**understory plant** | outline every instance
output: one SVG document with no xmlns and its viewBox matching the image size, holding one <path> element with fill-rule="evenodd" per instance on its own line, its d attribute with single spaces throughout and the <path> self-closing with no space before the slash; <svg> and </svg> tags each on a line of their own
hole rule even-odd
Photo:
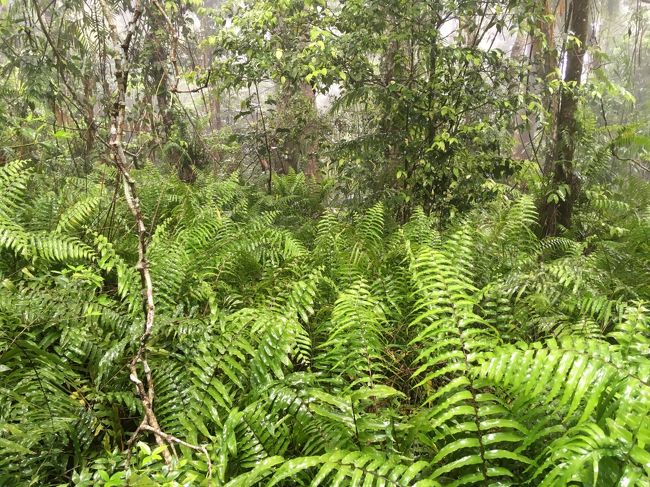
<svg viewBox="0 0 650 487">
<path fill-rule="evenodd" d="M 0 167 L 0 485 L 214 485 L 218 486 L 291 485 L 537 485 L 644 486 L 650 483 L 650 314 L 647 303 L 650 211 L 637 212 L 622 220 L 622 231 L 583 239 L 536 237 L 537 214 L 531 197 L 506 191 L 492 203 L 440 227 L 436 219 L 417 208 L 406 225 L 396 225 L 380 203 L 362 212 L 333 206 L 326 187 L 297 173 L 275 178 L 273 195 L 263 194 L 233 176 L 222 180 L 203 174 L 190 186 L 149 166 L 134 172 L 149 233 L 148 248 L 156 306 L 156 325 L 147 350 L 155 386 L 154 408 L 162 430 L 203 451 L 175 442 L 157 448 L 147 432 L 130 442 L 144 412 L 128 378 L 128 362 L 136 351 L 143 321 L 135 239 L 127 206 L 114 196 L 119 177 L 104 167 L 83 178 L 67 178 L 56 187 L 27 162 L 17 161 Z M 607 221 L 605 203 L 589 206 Z M 173 462 L 165 463 L 162 448 L 171 450 Z M 632 279 L 628 265 L 639 266 Z"/>
</svg>

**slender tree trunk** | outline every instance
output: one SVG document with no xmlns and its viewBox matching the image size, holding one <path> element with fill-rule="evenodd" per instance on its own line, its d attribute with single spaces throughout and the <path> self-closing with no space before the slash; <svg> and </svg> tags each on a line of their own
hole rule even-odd
<svg viewBox="0 0 650 487">
<path fill-rule="evenodd" d="M 275 169 L 276 173 L 281 174 L 287 174 L 292 170 L 297 172 L 300 155 L 299 141 L 293 133 L 287 132 L 284 137 L 281 144 L 276 144 L 280 146 L 279 155 Z M 282 121 L 285 129 L 289 129 L 294 122 L 292 111 L 295 110 L 295 103 L 298 90 L 295 85 L 287 82 L 282 85 L 277 106 L 277 114 Z"/>
<path fill-rule="evenodd" d="M 143 12 L 143 8 L 141 2 L 136 2 L 124 39 L 120 39 L 118 28 L 107 3 L 102 1 L 102 9 L 107 22 L 116 53 L 113 60 L 115 68 L 116 96 L 110 111 L 111 125 L 109 145 L 114 163 L 122 178 L 124 194 L 127 204 L 135 219 L 138 242 L 138 260 L 137 267 L 141 277 L 144 318 L 144 326 L 137 352 L 130 362 L 130 380 L 134 383 L 143 406 L 145 416 L 138 430 L 139 431 L 144 424 L 160 432 L 160 428 L 153 406 L 155 395 L 151 370 L 147 361 L 147 345 L 153 331 L 155 311 L 152 280 L 147 259 L 147 234 L 134 182 L 128 170 L 128 164 L 122 143 L 125 130 L 126 114 L 126 93 L 128 88 L 129 66 L 129 50 L 134 33 Z M 166 463 L 171 463 L 172 455 L 166 447 L 161 453 Z M 155 438 L 159 446 L 167 445 L 162 436 L 157 434 Z M 141 363 L 144 373 L 144 381 L 140 379 L 138 369 Z"/>
<path fill-rule="evenodd" d="M 303 171 L 306 176 L 319 180 L 320 176 L 318 164 L 318 151 L 319 147 L 318 138 L 318 134 L 314 133 L 314 124 L 310 127 L 306 127 L 307 134 L 305 147 L 306 157 L 307 159 Z M 310 108 L 313 112 L 315 118 L 317 116 L 316 95 L 311 86 L 307 83 L 301 83 L 301 91 L 310 103 Z"/>
<path fill-rule="evenodd" d="M 564 13 L 565 0 L 559 0 L 553 5 L 553 0 L 544 0 L 538 19 L 537 27 L 539 34 L 528 37 L 522 34 L 518 36 L 512 48 L 511 57 L 517 59 L 528 60 L 530 64 L 530 71 L 524 86 L 527 92 L 540 96 L 543 105 L 551 115 L 547 128 L 550 134 L 554 134 L 554 121 L 558 108 L 558 100 L 545 93 L 545 89 L 557 65 L 557 52 L 555 39 L 560 27 L 558 25 L 562 25 L 560 17 Z M 525 110 L 515 116 L 514 124 L 516 128 L 514 132 L 515 144 L 513 151 L 513 158 L 519 160 L 533 158 L 539 162 L 534 145 L 534 140 L 538 133 L 539 125 L 538 113 L 534 111 L 529 113 Z M 524 125 L 522 116 L 525 112 L 526 122 Z"/>
<path fill-rule="evenodd" d="M 515 116 L 513 121 L 515 144 L 512 157 L 517 160 L 522 160 L 527 158 L 527 147 L 531 144 L 534 131 L 535 128 L 530 116 L 527 116 L 526 109 L 521 109 Z M 528 60 L 532 60 L 532 47 L 529 41 L 529 35 L 524 32 L 519 32 L 513 44 L 510 57 L 517 62 L 524 63 Z M 529 90 L 531 85 L 530 79 L 526 79 L 522 84 L 521 89 Z"/>
<path fill-rule="evenodd" d="M 169 136 L 173 123 L 173 115 L 171 109 L 171 98 L 168 68 L 169 58 L 169 52 L 167 36 L 171 34 L 167 32 L 167 26 L 163 17 L 151 4 L 149 13 L 152 31 L 149 37 L 149 41 L 152 47 L 151 60 L 151 74 L 150 78 L 152 95 L 156 102 L 159 119 L 161 123 L 162 135 L 165 139 Z"/>
<path fill-rule="evenodd" d="M 386 166 L 383 172 L 383 182 L 382 186 L 389 186 L 396 187 L 397 183 L 396 174 L 401 167 L 400 160 L 399 148 L 397 144 L 397 128 L 394 121 L 391 116 L 384 116 L 380 124 L 381 136 L 383 138 L 384 150 L 384 155 L 386 162 Z M 401 48 L 400 43 L 396 40 L 392 40 L 384 53 L 380 68 L 381 77 L 384 87 L 388 87 L 396 74 L 397 65 L 397 58 Z M 389 98 L 385 102 L 387 105 L 387 113 L 391 113 L 393 109 L 389 106 L 395 101 Z"/>
<path fill-rule="evenodd" d="M 84 170 L 89 173 L 92 168 L 92 155 L 94 149 L 97 129 L 95 121 L 94 104 L 93 93 L 95 86 L 95 78 L 91 70 L 88 70 L 83 79 L 83 99 L 85 112 L 84 117 L 86 126 L 86 130 L 84 136 Z"/>
<path fill-rule="evenodd" d="M 281 87 L 277 106 L 276 119 L 280 121 L 281 126 L 287 131 L 280 144 L 279 155 L 275 171 L 279 174 L 287 174 L 292 170 L 296 172 L 302 171 L 306 176 L 318 179 L 319 175 L 318 169 L 318 129 L 316 103 L 316 95 L 311 85 L 305 81 L 297 83 L 286 83 Z"/>
<path fill-rule="evenodd" d="M 583 64 L 588 36 L 590 0 L 573 0 L 569 24 L 570 33 L 575 39 L 570 40 L 566 55 L 566 69 L 564 77 L 565 85 L 561 93 L 560 104 L 556 122 L 556 130 L 550 157 L 549 166 L 552 170 L 552 188 L 555 192 L 562 187 L 566 190 L 563 198 L 549 199 L 543 200 L 540 214 L 542 221 L 542 231 L 545 236 L 557 235 L 559 226 L 569 227 L 573 212 L 574 205 L 580 189 L 579 179 L 574 168 L 574 156 L 576 144 L 575 140 L 578 128 L 575 117 L 578 106 L 578 97 L 576 91 L 580 85 L 583 72 Z"/>
<path fill-rule="evenodd" d="M 211 98 L 211 109 L 210 118 L 212 126 L 212 129 L 216 132 L 220 131 L 223 127 L 221 116 L 221 94 L 215 93 Z"/>
</svg>

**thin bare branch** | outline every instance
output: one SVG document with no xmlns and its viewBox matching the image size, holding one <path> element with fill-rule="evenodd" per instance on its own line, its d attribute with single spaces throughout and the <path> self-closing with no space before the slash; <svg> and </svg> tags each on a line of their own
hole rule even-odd
<svg viewBox="0 0 650 487">
<path fill-rule="evenodd" d="M 115 101 L 111 109 L 111 123 L 109 145 L 114 163 L 122 179 L 124 196 L 135 221 L 138 240 L 138 260 L 136 267 L 140 275 L 143 297 L 144 325 L 137 352 L 129 363 L 130 379 L 134 384 L 144 409 L 145 417 L 129 442 L 129 447 L 142 430 L 154 432 L 157 445 L 165 446 L 161 453 L 166 463 L 170 463 L 173 457 L 166 445 L 180 444 L 204 453 L 208 458 L 207 450 L 203 447 L 191 445 L 162 431 L 154 411 L 155 390 L 152 372 L 147 360 L 147 345 L 153 331 L 155 319 L 154 287 L 147 258 L 147 229 L 145 225 L 137 192 L 136 184 L 129 171 L 129 166 L 123 144 L 126 120 L 126 97 L 129 73 L 129 53 L 135 30 L 144 10 L 142 0 L 136 0 L 124 39 L 120 40 L 119 32 L 111 11 L 105 0 L 100 0 L 103 12 L 109 27 L 110 34 L 115 50 L 114 59 L 117 90 Z M 139 377 L 138 370 L 139 363 L 144 373 L 144 381 Z"/>
<path fill-rule="evenodd" d="M 197 451 L 201 452 L 205 457 L 208 468 L 208 478 L 212 478 L 212 464 L 209 453 L 204 445 L 194 445 L 184 441 L 172 435 L 165 433 L 158 429 L 153 428 L 147 424 L 141 424 L 139 429 L 145 430 L 151 432 L 158 437 L 162 438 L 170 444 L 177 444 L 191 449 Z"/>
</svg>

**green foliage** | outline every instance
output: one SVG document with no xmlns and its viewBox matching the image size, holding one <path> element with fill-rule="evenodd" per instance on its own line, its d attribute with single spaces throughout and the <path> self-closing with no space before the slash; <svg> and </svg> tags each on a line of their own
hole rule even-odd
<svg viewBox="0 0 650 487">
<path fill-rule="evenodd" d="M 149 167 L 134 173 L 143 186 L 141 201 L 152 229 L 149 250 L 157 312 L 149 353 L 156 386 L 155 410 L 164 431 L 207 448 L 212 469 L 200 453 L 177 446 L 175 463 L 165 467 L 160 450 L 150 450 L 143 435 L 128 461 L 124 447 L 143 414 L 124 366 L 132 355 L 141 325 L 140 290 L 126 205 L 112 202 L 114 191 L 101 173 L 91 175 L 91 185 L 77 186 L 68 179 L 65 194 L 54 189 L 27 208 L 33 184 L 45 185 L 37 170 L 19 162 L 2 167 L 1 213 L 3 233 L 0 299 L 0 483 L 54 485 L 332 485 L 620 485 L 645 485 L 649 479 L 647 417 L 650 412 L 647 282 L 629 279 L 620 267 L 649 257 L 647 247 L 638 243 L 649 220 L 643 216 L 620 221 L 626 230 L 613 240 L 536 239 L 536 212 L 530 197 L 505 198 L 473 213 L 446 230 L 418 209 L 402 228 L 389 220 L 382 204 L 357 214 L 341 209 L 324 210 L 309 181 L 293 174 L 276 180 L 277 193 L 266 196 L 232 178 L 222 181 L 200 176 L 193 186 L 182 185 Z M 628 211 L 628 206 L 596 204 L 599 212 Z"/>
<path fill-rule="evenodd" d="M 455 1 L 428 2 L 417 0 L 346 1 L 341 5 L 323 1 L 258 1 L 224 3 L 217 16 L 217 33 L 206 41 L 215 48 L 214 81 L 222 90 L 247 88 L 256 97 L 254 108 L 249 97 L 240 116 L 267 112 L 271 122 L 255 126 L 256 144 L 277 147 L 279 171 L 297 148 L 313 139 L 315 122 L 309 108 L 293 109 L 299 91 L 327 93 L 333 86 L 339 94 L 332 97 L 334 122 L 331 149 L 319 151 L 333 162 L 327 171 L 338 176 L 336 184 L 366 206 L 383 199 L 391 209 L 421 207 L 447 216 L 493 196 L 481 185 L 488 179 L 504 179 L 518 170 L 518 164 L 505 154 L 511 135 L 512 118 L 518 110 L 539 100 L 533 95 L 517 93 L 514 86 L 527 74 L 498 49 L 480 49 L 481 40 L 489 36 L 488 30 L 494 26 L 500 32 L 516 25 L 524 11 L 534 17 L 534 8 L 512 8 L 511 2 L 493 2 L 490 22 L 474 23 L 472 19 L 484 18 L 487 12 L 477 2 Z M 457 29 L 453 43 L 445 33 L 451 18 L 468 23 L 466 33 Z M 275 81 L 279 95 L 259 100 L 260 83 Z M 317 131 L 320 144 L 329 137 L 324 127 Z"/>
<path fill-rule="evenodd" d="M 108 18 L 134 18 L 130 2 L 0 2 L 0 352 L 0 485 L 414 486 L 650 486 L 650 183 L 633 175 L 647 172 L 649 145 L 644 91 L 633 84 L 644 75 L 646 11 L 637 6 L 632 30 L 615 52 L 631 51 L 638 60 L 608 58 L 590 47 L 591 75 L 577 91 L 555 73 L 567 40 L 546 38 L 546 31 L 567 31 L 539 2 L 446 0 L 229 0 L 203 7 L 199 2 L 145 2 L 122 66 L 129 66 L 123 146 L 146 226 L 146 262 L 152 277 L 156 317 L 146 354 L 155 387 L 153 408 L 163 431 L 183 441 L 151 449 L 155 438 L 145 429 L 134 439 L 145 410 L 128 374 L 143 328 L 140 260 L 133 216 L 122 195 L 123 175 L 106 163 L 120 71 L 108 28 Z M 556 181 L 550 193 L 540 158 L 565 136 L 554 118 L 559 94 L 573 92 L 577 129 L 570 181 Z M 575 201 L 573 220 L 554 237 L 540 238 L 539 199 L 543 202 Z M 494 47 L 510 31 L 531 58 L 517 59 Z M 529 151 L 512 150 L 513 133 L 529 130 Z M 608 124 L 609 106 L 616 106 L 621 125 Z"/>
</svg>

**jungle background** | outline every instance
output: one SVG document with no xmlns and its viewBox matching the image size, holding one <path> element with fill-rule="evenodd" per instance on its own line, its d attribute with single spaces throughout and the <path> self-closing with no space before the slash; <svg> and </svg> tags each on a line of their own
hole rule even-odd
<svg viewBox="0 0 650 487">
<path fill-rule="evenodd" d="M 650 475 L 650 2 L 641 0 L 0 0 L 0 485 L 105 486 L 189 485 L 500 486 L 649 486 Z"/>
</svg>

